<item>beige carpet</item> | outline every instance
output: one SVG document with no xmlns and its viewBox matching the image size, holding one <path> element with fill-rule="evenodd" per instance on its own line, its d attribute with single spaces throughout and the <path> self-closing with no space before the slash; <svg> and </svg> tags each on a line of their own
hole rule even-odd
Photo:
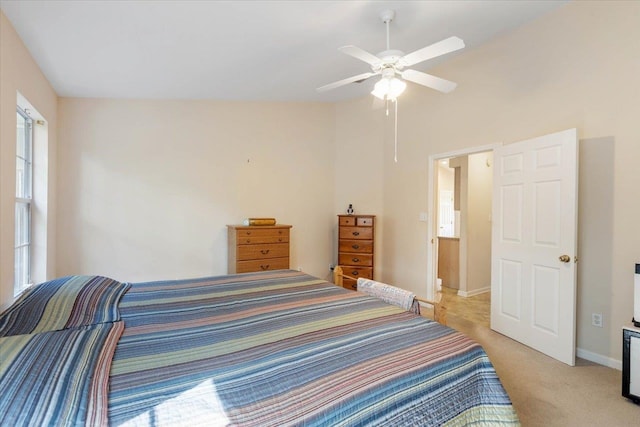
<svg viewBox="0 0 640 427">
<path fill-rule="evenodd" d="M 557 427 L 598 426 L 609 427 L 640 426 L 640 406 L 634 404 L 621 396 L 621 375 L 620 371 L 579 359 L 575 367 L 570 367 L 476 323 L 447 311 L 447 325 L 463 332 L 480 343 L 488 354 L 501 380 L 511 399 L 524 427 L 533 426 Z"/>
</svg>

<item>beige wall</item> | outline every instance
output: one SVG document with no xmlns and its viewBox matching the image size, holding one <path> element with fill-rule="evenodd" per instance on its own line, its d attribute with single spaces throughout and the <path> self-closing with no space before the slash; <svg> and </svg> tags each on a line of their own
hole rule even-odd
<svg viewBox="0 0 640 427">
<path fill-rule="evenodd" d="M 492 167 L 492 152 L 472 154 L 468 156 L 467 203 L 467 224 L 466 228 L 467 266 L 466 295 L 469 296 L 488 291 L 491 284 L 491 230 L 493 168 Z"/>
<path fill-rule="evenodd" d="M 632 311 L 633 265 L 640 260 L 640 229 L 637 225 L 640 209 L 638 193 L 640 146 L 640 103 L 640 2 L 572 2 L 534 22 L 478 48 L 470 49 L 429 72 L 458 82 L 458 89 L 447 95 L 410 85 L 400 100 L 399 134 L 400 160 L 395 165 L 388 147 L 393 143 L 387 132 L 384 144 L 383 166 L 371 183 L 384 181 L 384 218 L 394 231 L 383 239 L 385 249 L 383 278 L 422 294 L 427 292 L 427 224 L 418 221 L 418 213 L 427 209 L 428 156 L 501 142 L 507 143 L 576 127 L 581 141 L 581 157 L 597 163 L 598 151 L 604 151 L 606 164 L 593 170 L 584 164 L 580 173 L 580 197 L 588 195 L 588 204 L 580 203 L 577 344 L 580 350 L 605 357 L 605 362 L 621 359 L 620 327 L 631 319 Z M 352 103 L 341 107 L 343 113 L 337 116 L 338 148 L 347 142 L 354 152 L 371 146 L 370 138 L 358 136 L 356 130 L 378 126 L 356 111 L 364 105 Z M 604 313 L 604 328 L 591 327 L 590 317 L 593 311 Z M 609 256 L 594 248 L 599 245 L 612 249 Z M 597 174 L 604 174 L 605 182 L 601 185 Z"/>
<path fill-rule="evenodd" d="M 332 252 L 334 213 L 334 105 L 318 103 L 251 103 L 247 102 L 75 99 L 61 98 L 59 104 L 59 169 L 58 274 L 100 274 L 128 281 L 139 281 L 227 274 L 227 224 L 240 224 L 245 217 L 274 217 L 281 223 L 292 225 L 291 266 L 321 277 L 328 276 Z"/>
<path fill-rule="evenodd" d="M 48 151 L 49 165 L 40 164 L 40 169 L 34 170 L 34 174 L 44 174 L 48 183 L 47 188 L 37 189 L 40 203 L 37 209 L 48 211 L 45 216 L 39 216 L 39 224 L 44 231 L 38 242 L 38 255 L 45 267 L 37 276 L 51 278 L 55 276 L 55 210 L 56 205 L 55 192 L 56 185 L 57 107 L 57 96 L 24 45 L 5 15 L 0 10 L 0 307 L 7 304 L 13 297 L 14 253 L 15 166 L 16 144 L 16 109 L 18 92 L 22 94 L 47 122 L 48 138 L 45 147 L 38 147 Z"/>
</svg>

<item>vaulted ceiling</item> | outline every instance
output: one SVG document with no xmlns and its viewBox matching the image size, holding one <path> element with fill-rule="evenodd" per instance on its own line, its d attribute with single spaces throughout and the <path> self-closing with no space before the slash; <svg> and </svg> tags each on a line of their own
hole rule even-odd
<svg viewBox="0 0 640 427">
<path fill-rule="evenodd" d="M 236 1 L 18 1 L 0 0 L 0 6 L 59 95 L 67 97 L 153 98 L 297 101 L 337 101 L 362 96 L 370 92 L 376 78 L 320 94 L 314 89 L 324 84 L 369 71 L 368 65 L 338 51 L 339 47 L 352 44 L 375 54 L 386 48 L 386 29 L 378 14 L 385 9 L 394 9 L 397 15 L 390 25 L 390 46 L 408 53 L 454 35 L 464 39 L 467 50 L 524 24 L 562 5 L 567 1 Z M 421 71 L 457 55 L 459 51 L 411 67 Z"/>
</svg>

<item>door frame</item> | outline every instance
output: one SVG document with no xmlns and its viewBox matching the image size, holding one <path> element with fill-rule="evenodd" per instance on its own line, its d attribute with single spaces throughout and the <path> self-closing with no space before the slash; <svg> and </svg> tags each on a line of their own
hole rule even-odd
<svg viewBox="0 0 640 427">
<path fill-rule="evenodd" d="M 437 291 L 437 252 L 436 248 L 437 228 L 437 223 L 436 219 L 437 211 L 437 185 L 438 163 L 440 160 L 467 155 L 485 152 L 493 152 L 498 147 L 502 146 L 503 142 L 466 148 L 443 153 L 435 154 L 429 156 L 428 165 L 427 224 L 427 299 L 433 300 Z"/>
</svg>

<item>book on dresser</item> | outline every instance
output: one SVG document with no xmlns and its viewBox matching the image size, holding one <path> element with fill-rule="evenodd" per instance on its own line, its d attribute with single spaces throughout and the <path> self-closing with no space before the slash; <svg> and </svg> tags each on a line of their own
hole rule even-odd
<svg viewBox="0 0 640 427">
<path fill-rule="evenodd" d="M 361 277 L 369 279 L 374 279 L 374 263 L 375 215 L 338 215 L 338 224 L 339 228 L 338 237 L 338 263 L 343 269 L 344 274 L 355 279 Z M 356 280 L 344 278 L 343 283 L 343 287 L 356 290 Z"/>
<path fill-rule="evenodd" d="M 255 226 L 235 225 L 228 225 L 228 274 L 285 269 L 290 269 L 290 233 L 291 225 L 275 224 L 277 225 L 259 225 Z"/>
</svg>

